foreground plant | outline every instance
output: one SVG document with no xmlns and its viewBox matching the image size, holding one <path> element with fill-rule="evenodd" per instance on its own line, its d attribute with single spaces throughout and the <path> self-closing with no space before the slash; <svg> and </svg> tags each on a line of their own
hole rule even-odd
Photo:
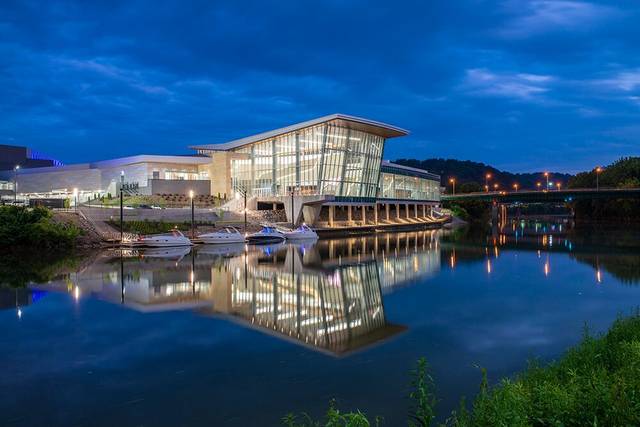
<svg viewBox="0 0 640 427">
<path fill-rule="evenodd" d="M 616 320 L 608 332 L 602 336 L 594 337 L 586 329 L 582 342 L 567 352 L 561 359 L 546 366 L 534 362 L 522 373 L 511 379 L 504 379 L 494 387 L 489 387 L 486 370 L 482 369 L 482 379 L 479 392 L 468 411 L 464 398 L 458 410 L 453 412 L 442 425 L 459 427 L 478 426 L 629 426 L 640 425 L 640 312 L 632 316 Z M 433 393 L 433 383 L 425 359 L 421 357 L 413 374 L 411 397 L 413 404 L 408 421 L 408 426 L 429 426 L 434 424 L 436 399 Z M 371 423 L 362 412 L 340 413 L 332 402 L 325 421 L 313 421 L 307 414 L 300 417 L 289 415 L 282 420 L 287 427 L 339 426 L 352 427 L 379 425 L 380 418 Z"/>
</svg>

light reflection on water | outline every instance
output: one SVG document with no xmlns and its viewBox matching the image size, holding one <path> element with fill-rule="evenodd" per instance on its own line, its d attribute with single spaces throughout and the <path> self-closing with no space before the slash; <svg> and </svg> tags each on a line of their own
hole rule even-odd
<svg viewBox="0 0 640 427">
<path fill-rule="evenodd" d="M 579 339 L 584 322 L 601 331 L 620 313 L 634 309 L 640 302 L 639 238 L 613 232 L 602 235 L 572 229 L 571 225 L 512 222 L 485 233 L 455 231 L 418 231 L 322 240 L 315 243 L 268 246 L 206 246 L 138 251 L 105 251 L 85 261 L 78 268 L 47 283 L 31 283 L 28 289 L 2 290 L 0 361 L 7 368 L 0 380 L 0 388 L 14 393 L 0 403 L 7 425 L 132 425 L 250 425 L 258 417 L 267 425 L 277 425 L 281 416 L 292 410 L 321 414 L 332 397 L 342 405 L 385 417 L 387 425 L 403 424 L 407 406 L 408 372 L 416 358 L 425 355 L 433 367 L 443 414 L 455 406 L 460 395 L 473 396 L 479 381 L 478 365 L 488 368 L 492 381 L 521 369 L 529 357 L 554 358 Z M 36 395 L 41 411 L 29 410 Z"/>
</svg>

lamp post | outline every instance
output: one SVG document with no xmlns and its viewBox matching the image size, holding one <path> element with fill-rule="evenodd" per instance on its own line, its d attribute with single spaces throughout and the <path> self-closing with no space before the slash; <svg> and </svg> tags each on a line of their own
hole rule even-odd
<svg viewBox="0 0 640 427">
<path fill-rule="evenodd" d="M 596 188 L 598 192 L 599 190 L 599 174 L 601 173 L 602 169 L 602 168 L 598 166 L 595 170 L 596 174 Z"/>
<path fill-rule="evenodd" d="M 536 186 L 539 191 L 541 188 L 541 184 L 540 182 L 536 182 Z"/>
<path fill-rule="evenodd" d="M 516 183 L 515 184 L 514 182 L 513 187 L 515 190 L 515 192 L 518 192 L 519 185 Z"/>
<path fill-rule="evenodd" d="M 544 172 L 544 175 L 546 179 L 546 187 L 548 190 L 549 184 L 549 174 L 548 172 Z"/>
<path fill-rule="evenodd" d="M 74 210 L 77 214 L 78 196 L 78 188 L 74 188 L 73 190 L 74 202 Z"/>
<path fill-rule="evenodd" d="M 123 190 L 125 177 L 125 173 L 122 169 L 120 176 L 120 189 L 119 193 L 120 201 L 120 242 L 122 245 L 123 239 Z"/>
<path fill-rule="evenodd" d="M 194 235 L 194 191 L 190 189 L 189 194 L 191 206 L 191 236 L 192 240 L 195 236 Z"/>
<path fill-rule="evenodd" d="M 18 170 L 20 169 L 20 165 L 16 165 L 14 168 L 14 204 L 18 203 L 17 202 L 17 195 L 18 187 L 17 178 Z"/>
<path fill-rule="evenodd" d="M 558 182 L 556 183 L 557 191 L 560 191 L 561 187 L 561 182 Z"/>
<path fill-rule="evenodd" d="M 488 184 L 489 179 L 493 176 L 489 173 L 488 172 L 485 176 L 485 187 L 488 193 L 489 189 L 489 182 Z"/>
<path fill-rule="evenodd" d="M 497 183 L 495 183 L 493 187 L 494 187 L 494 191 L 497 191 L 499 187 L 499 184 Z"/>
<path fill-rule="evenodd" d="M 455 178 L 450 178 L 449 182 L 452 184 L 452 194 L 455 195 L 455 185 L 456 181 Z"/>
</svg>

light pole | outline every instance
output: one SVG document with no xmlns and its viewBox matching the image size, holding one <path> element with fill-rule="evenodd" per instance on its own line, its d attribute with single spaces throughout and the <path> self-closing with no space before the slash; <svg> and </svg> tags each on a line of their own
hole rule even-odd
<svg viewBox="0 0 640 427">
<path fill-rule="evenodd" d="M 546 187 L 548 190 L 549 186 L 549 174 L 548 172 L 544 172 L 544 175 L 546 179 Z"/>
<path fill-rule="evenodd" d="M 193 240 L 194 236 L 194 191 L 190 189 L 189 194 L 191 206 L 191 237 Z"/>
<path fill-rule="evenodd" d="M 561 182 L 558 182 L 556 183 L 557 191 L 560 191 L 561 187 Z"/>
<path fill-rule="evenodd" d="M 499 187 L 499 185 L 500 184 L 496 183 L 494 185 L 494 191 L 497 191 Z"/>
<path fill-rule="evenodd" d="M 488 172 L 485 176 L 485 187 L 488 193 L 489 189 L 489 182 L 488 184 L 489 179 L 493 176 L 489 173 Z"/>
<path fill-rule="evenodd" d="M 17 195 L 18 187 L 17 178 L 18 170 L 20 169 L 20 165 L 16 165 L 14 168 L 14 204 L 18 203 L 17 202 Z"/>
<path fill-rule="evenodd" d="M 598 166 L 595 170 L 596 174 L 596 186 L 598 192 L 599 190 L 599 174 L 601 173 L 602 169 L 602 168 Z"/>
<path fill-rule="evenodd" d="M 120 189 L 119 193 L 120 201 L 120 242 L 122 245 L 123 239 L 123 225 L 124 227 L 123 220 L 123 190 L 125 177 L 125 173 L 122 169 L 120 176 Z"/>
<path fill-rule="evenodd" d="M 78 188 L 74 188 L 73 190 L 74 202 L 74 210 L 77 214 L 78 196 Z"/>
<path fill-rule="evenodd" d="M 516 183 L 514 184 L 513 185 L 513 186 L 515 190 L 515 192 L 518 192 L 519 185 Z"/>
<path fill-rule="evenodd" d="M 541 184 L 540 182 L 536 182 L 536 186 L 539 191 L 541 188 Z"/>
<path fill-rule="evenodd" d="M 455 185 L 456 181 L 455 178 L 450 178 L 449 182 L 452 184 L 452 194 L 455 195 Z"/>
</svg>

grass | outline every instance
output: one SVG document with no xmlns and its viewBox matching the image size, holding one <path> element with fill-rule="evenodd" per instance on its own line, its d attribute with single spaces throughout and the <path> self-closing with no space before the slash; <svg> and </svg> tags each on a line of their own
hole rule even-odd
<svg viewBox="0 0 640 427">
<path fill-rule="evenodd" d="M 454 412 L 440 425 L 461 427 L 484 426 L 625 426 L 640 425 L 640 313 L 629 317 L 617 319 L 607 333 L 599 336 L 592 336 L 586 329 L 581 343 L 567 351 L 562 358 L 545 366 L 533 361 L 525 371 L 512 378 L 505 378 L 493 387 L 488 385 L 486 371 L 482 370 L 482 379 L 479 392 L 469 409 L 462 398 L 459 410 Z M 435 422 L 433 386 L 425 361 L 421 358 L 413 375 L 411 399 L 413 406 L 407 422 L 408 426 L 432 426 Z M 382 422 L 378 417 L 372 421 L 361 411 L 341 413 L 332 403 L 324 420 L 314 421 L 304 414 L 300 416 L 288 415 L 283 419 L 283 424 L 288 427 L 336 426 L 353 427 L 378 425 Z"/>
</svg>

